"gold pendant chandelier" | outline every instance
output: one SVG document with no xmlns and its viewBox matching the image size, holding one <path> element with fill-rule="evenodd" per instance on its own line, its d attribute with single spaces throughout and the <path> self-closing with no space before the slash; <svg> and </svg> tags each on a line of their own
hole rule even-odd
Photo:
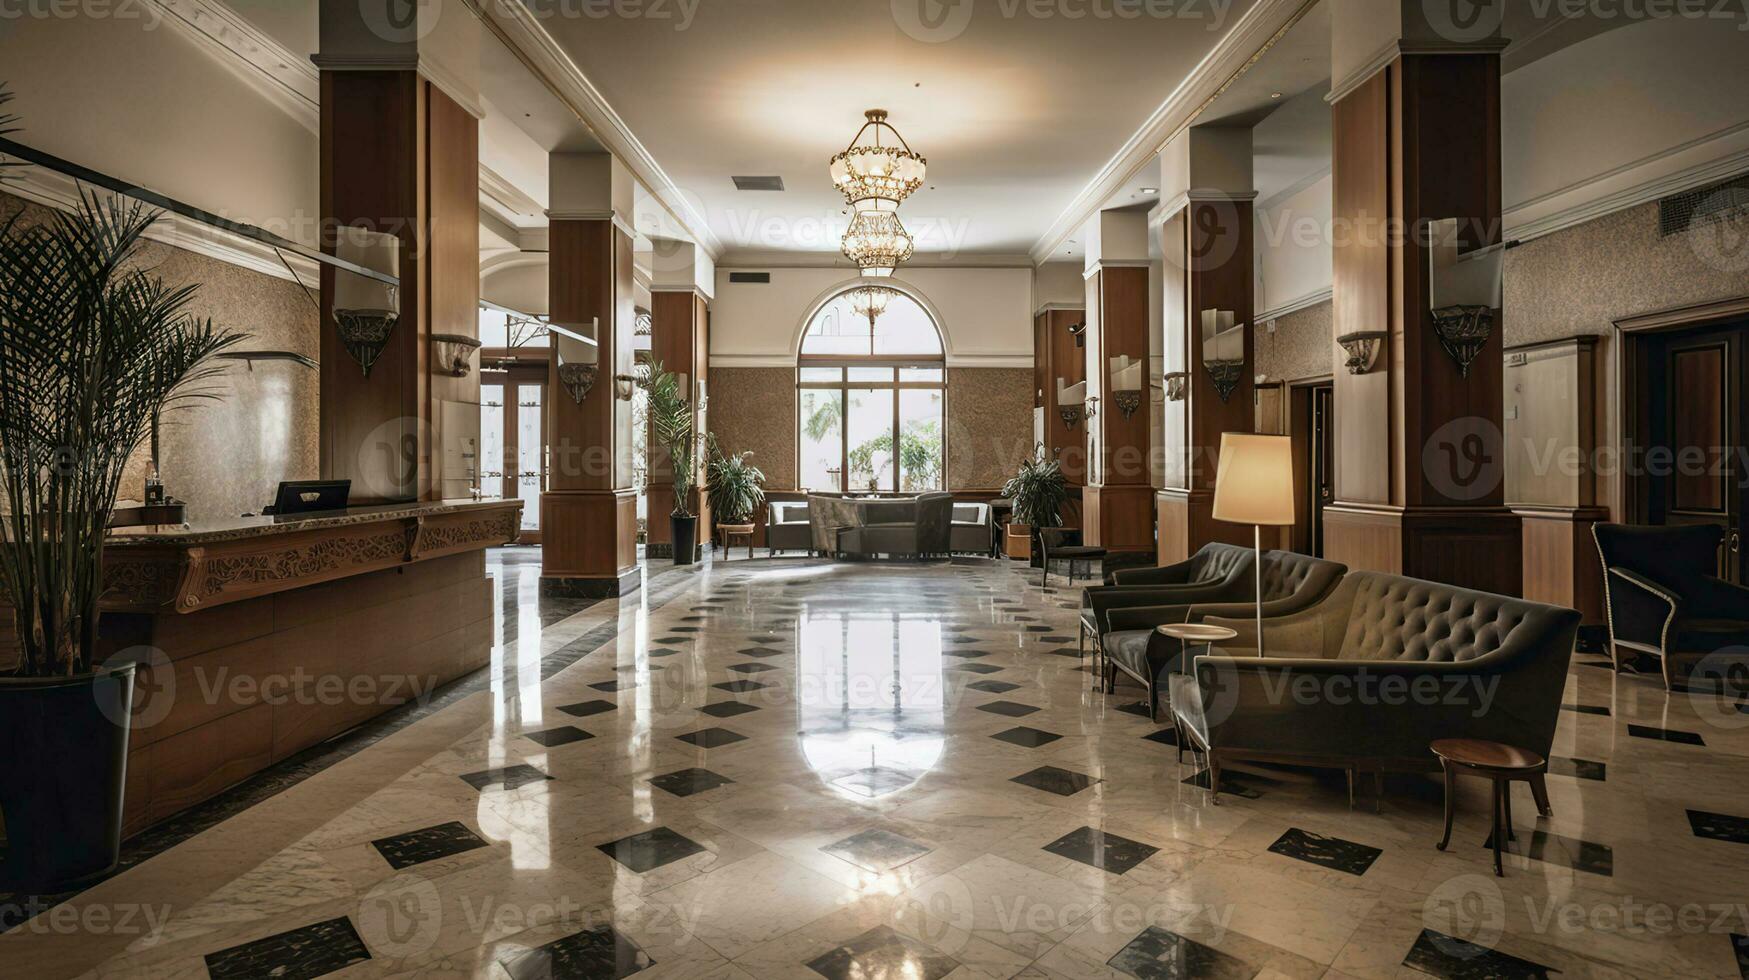
<svg viewBox="0 0 1749 980">
<path fill-rule="evenodd" d="M 870 285 L 857 287 L 849 292 L 849 300 L 852 312 L 859 317 L 865 317 L 871 325 L 885 312 L 890 301 L 897 294 L 897 290 L 885 286 Z"/>
<path fill-rule="evenodd" d="M 895 211 L 859 211 L 853 218 L 841 244 L 843 254 L 858 266 L 862 276 L 874 278 L 891 276 L 897 264 L 910 258 L 914 250 L 913 240 L 900 221 Z"/>
<path fill-rule="evenodd" d="M 880 108 L 865 111 L 866 122 L 858 131 L 847 148 L 829 159 L 829 169 L 834 185 L 842 192 L 848 204 L 856 211 L 894 211 L 903 200 L 923 185 L 927 166 L 925 158 L 911 150 L 897 130 L 886 122 L 887 112 Z M 858 145 L 858 141 L 871 131 L 872 142 Z M 891 143 L 882 143 L 882 132 L 891 133 Z"/>
</svg>

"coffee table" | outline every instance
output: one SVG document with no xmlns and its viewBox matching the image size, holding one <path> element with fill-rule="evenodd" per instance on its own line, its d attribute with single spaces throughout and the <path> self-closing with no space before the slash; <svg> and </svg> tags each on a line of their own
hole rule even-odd
<svg viewBox="0 0 1749 980">
<path fill-rule="evenodd" d="M 1451 837 L 1455 807 L 1455 779 L 1460 769 L 1491 779 L 1493 796 L 1492 839 L 1496 875 L 1503 877 L 1502 849 L 1504 842 L 1511 834 L 1510 781 L 1525 780 L 1530 786 L 1540 812 L 1546 816 L 1551 814 L 1543 775 L 1547 769 L 1547 761 L 1537 753 L 1501 743 L 1478 739 L 1455 738 L 1434 740 L 1429 748 L 1441 761 L 1445 782 L 1444 834 L 1437 847 L 1442 851 L 1447 849 Z"/>
</svg>

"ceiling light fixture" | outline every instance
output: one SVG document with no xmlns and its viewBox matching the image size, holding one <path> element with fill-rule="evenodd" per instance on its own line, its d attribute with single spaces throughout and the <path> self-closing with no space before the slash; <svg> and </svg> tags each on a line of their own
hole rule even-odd
<svg viewBox="0 0 1749 980">
<path fill-rule="evenodd" d="M 847 202 L 857 211 L 895 211 L 900 203 L 923 184 L 927 165 L 925 158 L 913 151 L 894 127 L 886 122 L 887 112 L 881 109 L 870 109 L 865 112 L 866 121 L 853 137 L 846 149 L 833 156 L 829 162 L 829 170 L 834 184 L 843 194 Z M 871 131 L 872 142 L 859 145 L 858 141 Z M 882 143 L 882 130 L 891 134 L 891 143 Z"/>
<path fill-rule="evenodd" d="M 863 277 L 887 277 L 892 275 L 897 264 L 910 258 L 914 250 L 913 239 L 900 222 L 897 213 L 890 211 L 858 211 L 852 220 L 842 240 L 842 252 L 847 258 L 856 263 Z"/>
<path fill-rule="evenodd" d="M 887 286 L 870 285 L 857 287 L 849 292 L 850 309 L 859 317 L 866 317 L 871 325 L 885 312 L 891 299 L 898 294 L 897 290 Z"/>
</svg>

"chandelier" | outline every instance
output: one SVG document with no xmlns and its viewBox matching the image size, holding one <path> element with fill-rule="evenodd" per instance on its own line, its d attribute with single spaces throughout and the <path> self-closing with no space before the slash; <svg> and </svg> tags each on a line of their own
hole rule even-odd
<svg viewBox="0 0 1749 980">
<path fill-rule="evenodd" d="M 829 169 L 833 182 L 855 211 L 894 211 L 902 201 L 923 184 L 927 164 L 925 158 L 911 150 L 897 130 L 886 122 L 887 112 L 881 109 L 870 109 L 865 112 L 866 121 L 853 138 L 847 148 L 830 158 Z M 872 143 L 858 145 L 858 141 L 872 129 Z M 882 130 L 891 134 L 891 143 L 882 144 Z"/>
<path fill-rule="evenodd" d="M 866 317 L 871 325 L 884 313 L 891 299 L 897 295 L 897 291 L 889 287 L 872 285 L 862 286 L 850 291 L 849 298 L 852 311 L 859 317 Z"/>
<path fill-rule="evenodd" d="M 910 258 L 914 250 L 913 241 L 894 211 L 858 211 L 851 221 L 842 241 L 842 253 L 856 264 L 864 277 L 891 277 L 897 264 Z"/>
</svg>

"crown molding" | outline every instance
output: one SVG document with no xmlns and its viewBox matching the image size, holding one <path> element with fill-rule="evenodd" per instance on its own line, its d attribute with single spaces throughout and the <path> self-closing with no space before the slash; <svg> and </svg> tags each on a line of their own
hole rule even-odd
<svg viewBox="0 0 1749 980">
<path fill-rule="evenodd" d="M 287 281 L 300 281 L 306 288 L 313 288 L 319 280 L 319 265 L 314 261 L 299 254 L 277 250 L 271 246 L 165 211 L 144 233 L 146 239 L 214 259 L 227 264 Z M 41 166 L 19 167 L 0 188 L 0 192 L 62 211 L 72 211 L 78 206 L 80 185 L 71 177 Z M 108 197 L 109 192 L 91 188 L 90 193 Z"/>
<path fill-rule="evenodd" d="M 262 33 L 222 3 L 211 0 L 150 0 L 163 14 L 163 20 L 197 43 L 210 55 L 233 66 L 251 86 L 313 133 L 319 131 L 319 73 L 313 64 Z"/>
<path fill-rule="evenodd" d="M 1164 200 L 1148 212 L 1148 224 L 1154 226 L 1192 203 L 1203 202 L 1224 202 L 1229 203 L 1254 201 L 1258 196 L 1258 191 L 1228 192 L 1215 190 L 1193 189 Z"/>
<path fill-rule="evenodd" d="M 749 271 L 762 271 L 774 269 L 811 269 L 836 268 L 848 274 L 855 274 L 855 267 L 838 252 L 743 250 L 728 251 L 714 263 L 719 269 L 730 268 Z M 1031 269 L 1035 266 L 1030 256 L 1022 253 L 971 253 L 949 257 L 938 254 L 919 254 L 901 264 L 901 274 L 904 269 Z"/>
<path fill-rule="evenodd" d="M 1286 33 L 1318 0 L 1258 0 L 1233 26 L 1066 207 L 1029 251 L 1035 265 L 1042 263 L 1061 251 L 1064 242 L 1088 221 L 1116 191 L 1153 160 L 1167 143 L 1193 120 Z"/>
<path fill-rule="evenodd" d="M 1340 80 L 1333 82 L 1331 90 L 1324 98 L 1327 103 L 1332 104 L 1356 90 L 1402 55 L 1436 55 L 1501 54 L 1511 42 L 1500 38 L 1471 42 L 1449 42 L 1427 39 L 1414 41 L 1397 38 L 1387 42 L 1376 51 L 1359 67 Z"/>
<path fill-rule="evenodd" d="M 1296 313 L 1333 300 L 1333 287 L 1328 286 L 1303 295 L 1274 308 L 1254 314 L 1253 321 L 1260 324 Z"/>
<path fill-rule="evenodd" d="M 671 178 L 584 73 L 522 3 L 482 3 L 475 11 L 482 24 L 502 41 L 550 90 L 575 113 L 607 150 L 620 159 L 660 204 L 715 262 L 722 253 L 724 245 L 710 228 L 707 219 L 691 199 Z"/>
<path fill-rule="evenodd" d="M 1051 312 L 1064 311 L 1085 312 L 1085 303 L 1048 302 L 1038 306 L 1033 312 L 1034 317 Z"/>
<path fill-rule="evenodd" d="M 485 117 L 485 111 L 479 100 L 479 93 L 459 76 L 437 61 L 415 52 L 407 55 L 313 55 L 310 61 L 323 71 L 413 71 L 433 85 L 477 120 Z"/>
<path fill-rule="evenodd" d="M 560 221 L 608 221 L 628 236 L 635 239 L 637 235 L 635 227 L 622 213 L 614 209 L 578 209 L 574 210 L 549 210 L 545 213 L 550 223 Z"/>
</svg>

